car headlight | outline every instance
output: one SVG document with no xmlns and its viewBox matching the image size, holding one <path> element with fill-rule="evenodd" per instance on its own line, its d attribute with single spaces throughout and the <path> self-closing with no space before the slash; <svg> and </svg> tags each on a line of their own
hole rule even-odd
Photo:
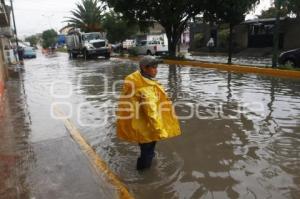
<svg viewBox="0 0 300 199">
<path fill-rule="evenodd" d="M 90 49 L 94 49 L 94 46 L 90 44 L 86 46 L 88 47 L 86 48 Z"/>
</svg>

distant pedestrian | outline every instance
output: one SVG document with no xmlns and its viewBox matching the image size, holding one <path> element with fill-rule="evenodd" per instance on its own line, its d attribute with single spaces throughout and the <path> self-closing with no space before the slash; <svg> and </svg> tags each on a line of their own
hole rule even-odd
<svg viewBox="0 0 300 199">
<path fill-rule="evenodd" d="M 207 47 L 211 50 L 215 47 L 215 43 L 213 37 L 211 37 L 207 43 Z"/>
<path fill-rule="evenodd" d="M 17 49 L 17 51 L 19 62 L 21 65 L 24 65 L 24 48 L 20 46 L 18 46 Z"/>
<path fill-rule="evenodd" d="M 151 167 L 153 157 L 155 156 L 155 150 L 156 142 L 165 139 L 180 135 L 180 127 L 171 102 L 168 97 L 162 86 L 154 79 L 157 74 L 157 68 L 159 61 L 154 58 L 147 56 L 140 61 L 140 70 L 136 71 L 125 78 L 123 89 L 120 99 L 117 114 L 117 136 L 126 141 L 138 143 L 140 148 L 140 157 L 138 158 L 136 166 L 137 170 L 142 170 Z"/>
</svg>

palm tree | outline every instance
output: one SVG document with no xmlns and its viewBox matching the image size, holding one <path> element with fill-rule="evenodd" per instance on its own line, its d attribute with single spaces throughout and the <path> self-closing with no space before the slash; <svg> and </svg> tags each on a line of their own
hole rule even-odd
<svg viewBox="0 0 300 199">
<path fill-rule="evenodd" d="M 106 9 L 103 5 L 102 7 L 98 4 L 98 0 L 82 0 L 81 3 L 76 3 L 77 8 L 76 9 L 71 11 L 72 17 L 67 17 L 67 20 L 64 22 L 68 22 L 68 24 L 66 27 L 80 28 L 82 30 L 80 31 L 89 32 L 97 32 L 102 31 L 102 26 L 101 21 L 103 16 L 102 12 Z"/>
</svg>

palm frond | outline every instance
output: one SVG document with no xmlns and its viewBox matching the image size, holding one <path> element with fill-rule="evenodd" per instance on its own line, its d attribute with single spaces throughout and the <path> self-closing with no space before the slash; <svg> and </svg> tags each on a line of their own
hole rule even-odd
<svg viewBox="0 0 300 199">
<path fill-rule="evenodd" d="M 102 21 L 104 15 L 103 14 L 103 10 L 104 12 L 103 6 L 99 5 L 98 1 L 96 0 L 82 0 L 81 3 L 77 3 L 76 5 L 76 9 L 71 11 L 70 12 L 72 16 L 70 17 L 66 17 L 66 20 L 63 22 L 67 22 L 70 24 L 67 26 L 71 27 L 80 28 L 84 31 L 88 32 L 93 31 L 101 31 L 102 27 L 101 21 Z"/>
</svg>

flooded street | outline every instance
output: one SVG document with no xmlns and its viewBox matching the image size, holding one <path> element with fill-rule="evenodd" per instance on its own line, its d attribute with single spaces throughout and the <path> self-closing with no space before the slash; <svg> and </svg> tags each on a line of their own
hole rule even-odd
<svg viewBox="0 0 300 199">
<path fill-rule="evenodd" d="M 234 64 L 252 66 L 267 67 L 271 67 L 272 65 L 272 59 L 264 56 L 258 57 L 247 57 L 243 56 L 235 57 L 235 55 L 232 59 L 232 63 Z M 222 55 L 200 55 L 194 56 L 188 55 L 185 57 L 191 60 L 194 60 L 206 62 L 223 63 L 225 63 L 225 65 L 228 61 L 228 56 Z"/>
<path fill-rule="evenodd" d="M 157 79 L 163 84 L 174 103 L 179 118 L 182 131 L 182 135 L 178 137 L 158 143 L 154 165 L 150 170 L 141 173 L 134 170 L 139 151 L 138 146 L 117 140 L 115 132 L 115 113 L 119 94 L 124 77 L 138 69 L 137 64 L 130 61 L 113 58 L 109 60 L 100 59 L 96 60 L 69 60 L 67 54 L 59 53 L 55 56 L 47 57 L 39 54 L 37 59 L 25 60 L 25 71 L 22 75 L 24 99 L 22 107 L 26 107 L 27 121 L 24 140 L 32 144 L 64 137 L 65 129 L 61 130 L 61 120 L 53 120 L 53 105 L 60 107 L 66 115 L 69 115 L 89 143 L 106 162 L 137 199 L 168 198 L 176 199 L 195 198 L 248 198 L 300 198 L 300 80 L 247 74 L 230 73 L 216 70 L 191 67 L 179 67 L 160 64 Z M 21 124 L 16 126 L 21 132 L 25 126 Z M 98 198 L 92 196 L 88 198 Z"/>
</svg>

